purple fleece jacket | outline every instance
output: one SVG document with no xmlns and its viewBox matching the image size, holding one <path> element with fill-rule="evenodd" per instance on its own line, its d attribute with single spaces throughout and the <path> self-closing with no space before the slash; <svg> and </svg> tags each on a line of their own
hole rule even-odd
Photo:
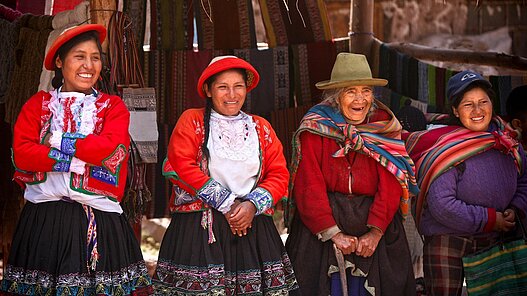
<svg viewBox="0 0 527 296">
<path fill-rule="evenodd" d="M 436 179 L 431 185 L 427 197 L 427 204 L 424 208 L 421 219 L 420 225 L 421 235 L 439 235 L 443 234 L 460 235 L 472 235 L 492 230 L 495 222 L 495 212 L 502 212 L 509 207 L 513 206 L 521 210 L 524 214 L 527 213 L 527 176 L 526 172 L 527 162 L 525 153 L 521 147 L 520 152 L 523 163 L 523 171 L 519 174 L 512 157 L 493 149 L 472 157 L 464 161 L 464 166 L 451 168 Z"/>
</svg>

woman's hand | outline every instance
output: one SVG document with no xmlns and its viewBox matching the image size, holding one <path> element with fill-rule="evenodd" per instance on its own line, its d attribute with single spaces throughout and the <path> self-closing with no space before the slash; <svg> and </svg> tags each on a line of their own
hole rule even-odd
<svg viewBox="0 0 527 296">
<path fill-rule="evenodd" d="M 249 201 L 245 201 L 241 202 L 237 201 L 231 208 L 231 210 L 225 215 L 229 224 L 234 235 L 242 236 L 247 234 L 247 229 L 252 226 L 252 221 L 256 212 L 256 208 L 253 203 Z"/>
<path fill-rule="evenodd" d="M 503 213 L 499 212 L 496 212 L 496 222 L 494 226 L 493 230 L 498 231 L 507 232 L 512 230 L 515 226 L 515 214 L 514 210 L 510 209 L 506 209 Z"/>
<path fill-rule="evenodd" d="M 366 258 L 372 256 L 376 249 L 379 242 L 382 237 L 382 233 L 379 229 L 375 228 L 371 228 L 369 232 L 359 237 L 358 242 L 356 253 L 358 255 Z"/>
<path fill-rule="evenodd" d="M 338 249 L 340 249 L 344 255 L 347 255 L 352 253 L 355 252 L 357 245 L 358 241 L 357 237 L 353 236 L 347 235 L 341 232 L 340 232 L 336 234 L 335 234 L 331 239 Z"/>
</svg>

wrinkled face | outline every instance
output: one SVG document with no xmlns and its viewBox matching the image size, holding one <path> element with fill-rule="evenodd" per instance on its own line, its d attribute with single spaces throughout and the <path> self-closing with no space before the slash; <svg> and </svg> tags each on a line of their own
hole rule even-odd
<svg viewBox="0 0 527 296">
<path fill-rule="evenodd" d="M 205 94 L 212 99 L 212 106 L 214 110 L 220 114 L 228 116 L 237 115 L 243 106 L 247 92 L 247 87 L 243 76 L 239 71 L 233 70 L 227 70 L 217 75 L 210 87 L 206 84 L 204 84 Z"/>
<path fill-rule="evenodd" d="M 361 124 L 365 119 L 371 107 L 373 100 L 373 90 L 371 86 L 352 86 L 344 89 L 339 96 L 338 101 L 340 110 L 342 114 L 349 123 L 354 125 Z"/>
<path fill-rule="evenodd" d="M 63 61 L 58 56 L 55 62 L 58 68 L 62 68 L 62 72 L 64 77 L 64 83 L 62 87 L 62 91 L 70 91 L 81 92 L 86 94 L 90 94 L 94 85 L 99 77 L 102 67 L 101 53 L 99 51 L 97 44 L 94 40 L 87 40 L 76 45 L 68 52 Z"/>
<path fill-rule="evenodd" d="M 454 115 L 459 118 L 464 127 L 473 131 L 487 131 L 492 117 L 492 103 L 486 92 L 480 88 L 475 88 L 466 92 L 457 108 L 452 106 Z"/>
</svg>

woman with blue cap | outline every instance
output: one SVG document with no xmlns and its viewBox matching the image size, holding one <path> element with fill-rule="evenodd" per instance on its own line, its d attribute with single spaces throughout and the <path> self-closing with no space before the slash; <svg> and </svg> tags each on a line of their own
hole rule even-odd
<svg viewBox="0 0 527 296">
<path fill-rule="evenodd" d="M 416 173 L 421 190 L 416 203 L 416 221 L 418 229 L 424 237 L 424 271 L 427 291 L 427 295 L 461 295 L 464 281 L 463 257 L 472 254 L 493 244 L 502 236 L 513 235 L 517 216 L 524 217 L 527 212 L 527 177 L 525 169 L 526 158 L 523 149 L 516 139 L 517 133 L 513 130 L 499 117 L 493 114 L 493 109 L 491 84 L 479 74 L 471 71 L 463 71 L 451 77 L 447 85 L 447 96 L 451 104 L 450 125 L 428 131 L 412 133 L 407 140 L 406 146 L 416 165 Z"/>
</svg>

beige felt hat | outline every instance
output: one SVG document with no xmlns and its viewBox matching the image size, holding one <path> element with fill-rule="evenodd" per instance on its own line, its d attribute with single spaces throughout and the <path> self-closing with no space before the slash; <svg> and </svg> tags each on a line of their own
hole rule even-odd
<svg viewBox="0 0 527 296">
<path fill-rule="evenodd" d="M 337 57 L 331 73 L 331 79 L 316 83 L 316 87 L 320 89 L 329 89 L 346 87 L 351 86 L 360 86 L 364 85 L 373 86 L 385 86 L 388 82 L 386 79 L 372 78 L 371 71 L 367 60 L 365 56 L 360 54 L 346 53 L 339 53 Z"/>
</svg>

